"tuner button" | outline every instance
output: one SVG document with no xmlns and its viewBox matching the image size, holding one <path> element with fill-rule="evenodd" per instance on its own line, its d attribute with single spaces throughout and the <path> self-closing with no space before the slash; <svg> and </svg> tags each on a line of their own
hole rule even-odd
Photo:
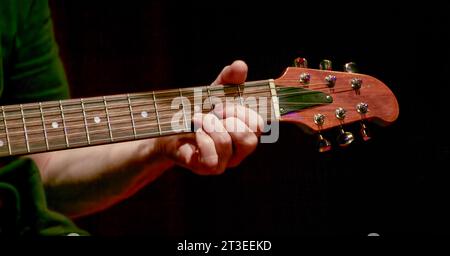
<svg viewBox="0 0 450 256">
<path fill-rule="evenodd" d="M 349 145 L 354 141 L 354 137 L 352 133 L 350 132 L 346 132 L 341 128 L 339 136 L 338 135 L 337 140 L 338 144 L 342 147 L 345 147 Z"/>
<path fill-rule="evenodd" d="M 304 84 L 309 84 L 311 77 L 312 76 L 308 73 L 302 73 L 300 76 L 300 81 Z"/>
<path fill-rule="evenodd" d="M 319 65 L 319 68 L 322 70 L 332 70 L 332 62 L 330 60 L 324 59 L 326 60 L 322 60 Z"/>
<path fill-rule="evenodd" d="M 356 108 L 357 112 L 363 115 L 367 113 L 368 111 L 368 104 L 363 102 L 359 103 L 356 106 Z"/>
<path fill-rule="evenodd" d="M 356 63 L 352 62 L 351 62 L 344 64 L 344 71 L 350 73 L 358 73 L 358 69 Z"/>
<path fill-rule="evenodd" d="M 308 63 L 306 58 L 299 57 L 294 59 L 294 65 L 295 67 L 306 68 L 308 67 Z"/>
<path fill-rule="evenodd" d="M 344 120 L 346 116 L 346 110 L 344 108 L 340 107 L 336 109 L 335 112 L 336 118 L 340 120 Z"/>
<path fill-rule="evenodd" d="M 317 145 L 318 151 L 322 153 L 323 152 L 329 151 L 331 148 L 331 144 L 329 140 L 325 139 L 322 135 L 323 134 L 319 134 L 318 139 Z"/>
<path fill-rule="evenodd" d="M 326 80 L 327 85 L 329 88 L 333 88 L 335 86 L 337 78 L 335 78 L 337 77 L 333 75 L 329 75 L 325 77 L 325 82 Z"/>
<path fill-rule="evenodd" d="M 352 80 L 351 78 L 351 87 L 355 90 L 359 90 L 361 87 L 363 82 L 362 79 L 357 78 L 353 78 Z"/>
</svg>

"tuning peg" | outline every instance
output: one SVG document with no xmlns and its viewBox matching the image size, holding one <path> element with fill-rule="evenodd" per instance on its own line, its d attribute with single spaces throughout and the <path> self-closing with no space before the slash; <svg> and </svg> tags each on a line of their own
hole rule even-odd
<svg viewBox="0 0 450 256">
<path fill-rule="evenodd" d="M 328 140 L 324 138 L 322 134 L 319 134 L 318 138 L 317 147 L 319 152 L 325 152 L 331 150 L 331 144 Z"/>
<path fill-rule="evenodd" d="M 342 147 L 345 147 L 349 145 L 354 141 L 354 137 L 352 133 L 344 131 L 344 130 L 341 124 L 340 129 L 340 133 L 337 138 L 337 140 L 338 144 Z M 346 111 L 344 108 L 340 107 L 336 109 L 335 113 L 336 119 L 337 117 L 342 123 L 346 116 Z"/>
<path fill-rule="evenodd" d="M 349 145 L 354 141 L 354 137 L 352 133 L 350 132 L 345 132 L 343 128 L 341 126 L 340 131 L 340 133 L 337 138 L 337 140 L 338 144 L 342 147 L 345 147 Z"/>
<path fill-rule="evenodd" d="M 324 59 L 326 60 L 322 60 L 319 65 L 319 68 L 322 70 L 332 70 L 332 62 L 330 60 Z"/>
<path fill-rule="evenodd" d="M 313 118 L 315 123 L 318 127 L 319 128 L 319 132 L 317 146 L 319 152 L 325 152 L 330 150 L 331 148 L 331 143 L 326 139 L 325 139 L 321 133 L 321 131 L 323 124 L 325 120 L 325 115 L 319 113 L 313 116 L 315 117 Z"/>
<path fill-rule="evenodd" d="M 344 64 L 344 71 L 348 72 L 349 73 L 358 73 L 359 71 L 356 64 L 357 63 L 351 62 Z"/>
<path fill-rule="evenodd" d="M 360 133 L 364 141 L 367 141 L 371 139 L 371 136 L 366 126 L 363 121 L 367 112 L 369 111 L 367 103 L 361 102 L 356 105 L 356 108 L 357 112 L 361 114 L 361 122 Z"/>
<path fill-rule="evenodd" d="M 308 63 L 306 58 L 299 57 L 294 59 L 294 64 L 293 62 L 294 67 L 306 68 L 308 67 Z"/>
<path fill-rule="evenodd" d="M 370 140 L 371 138 L 371 136 L 367 129 L 367 128 L 363 122 L 361 122 L 360 133 L 362 137 L 363 140 L 366 141 Z"/>
</svg>

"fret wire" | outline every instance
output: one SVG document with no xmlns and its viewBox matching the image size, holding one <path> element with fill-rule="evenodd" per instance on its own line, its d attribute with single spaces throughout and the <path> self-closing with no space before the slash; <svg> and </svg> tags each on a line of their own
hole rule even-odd
<svg viewBox="0 0 450 256">
<path fill-rule="evenodd" d="M 127 96 L 128 102 L 130 113 L 132 124 L 133 132 L 135 140 L 136 138 L 137 140 L 137 135 L 135 122 L 133 112 L 130 96 L 128 93 Z"/>
<path fill-rule="evenodd" d="M 155 93 L 153 90 L 153 98 L 155 110 L 156 114 L 158 127 L 160 135 L 162 135 L 161 124 L 160 126 L 159 112 L 158 114 L 156 99 Z"/>
<path fill-rule="evenodd" d="M 61 113 L 61 116 L 63 124 L 63 129 L 66 142 L 66 147 L 68 148 L 70 147 L 68 137 L 66 128 L 66 124 L 65 120 L 63 107 L 62 102 L 63 101 L 59 100 L 59 105 Z"/>
<path fill-rule="evenodd" d="M 237 85 L 237 88 L 239 96 L 240 104 L 243 105 L 244 105 L 243 102 L 242 95 L 240 87 L 240 85 Z"/>
<path fill-rule="evenodd" d="M 108 126 L 109 133 L 111 142 L 114 141 L 112 131 L 110 119 L 108 109 L 106 100 L 106 96 L 103 96 L 103 100 L 104 108 L 106 115 Z"/>
<path fill-rule="evenodd" d="M 208 95 L 208 99 L 211 106 L 211 109 L 215 108 L 213 106 L 213 104 L 211 98 L 211 94 L 209 86 L 206 86 L 207 93 Z"/>
<path fill-rule="evenodd" d="M 48 137 L 46 128 L 44 115 L 42 107 L 42 103 L 40 101 L 39 104 L 39 108 L 41 116 L 42 123 L 43 127 L 44 134 L 46 146 L 47 151 L 48 150 L 50 149 L 49 146 Z"/>
<path fill-rule="evenodd" d="M 12 153 L 10 141 L 7 125 L 6 120 L 6 116 L 4 108 L 4 106 L 1 106 L 3 116 L 3 120 L 5 128 L 6 137 L 8 146 L 9 155 L 12 155 Z"/>
<path fill-rule="evenodd" d="M 186 131 L 190 131 L 190 127 L 189 129 L 186 117 L 185 108 L 182 92 L 181 88 L 179 88 L 179 92 L 182 105 L 183 116 L 185 125 Z"/>
<path fill-rule="evenodd" d="M 89 133 L 87 120 L 86 116 L 84 103 L 82 97 L 80 100 L 81 104 L 83 117 L 84 119 L 86 135 L 87 141 L 89 146 L 91 143 Z"/>
<path fill-rule="evenodd" d="M 21 103 L 20 105 L 20 110 L 22 115 L 22 119 L 23 125 L 24 133 L 26 144 L 27 152 L 30 153 L 30 149 L 28 137 L 25 121 L 24 113 L 23 109 L 23 105 Z"/>
</svg>

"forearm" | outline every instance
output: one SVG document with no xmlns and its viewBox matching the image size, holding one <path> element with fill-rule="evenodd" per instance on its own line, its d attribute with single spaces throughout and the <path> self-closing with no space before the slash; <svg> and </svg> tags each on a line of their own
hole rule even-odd
<svg viewBox="0 0 450 256">
<path fill-rule="evenodd" d="M 88 214 L 106 208 L 123 199 L 128 197 L 147 184 L 154 180 L 174 163 L 161 154 L 155 139 L 92 147 L 31 155 L 39 167 L 46 190 L 49 206 L 54 209 L 70 216 L 76 216 Z"/>
</svg>

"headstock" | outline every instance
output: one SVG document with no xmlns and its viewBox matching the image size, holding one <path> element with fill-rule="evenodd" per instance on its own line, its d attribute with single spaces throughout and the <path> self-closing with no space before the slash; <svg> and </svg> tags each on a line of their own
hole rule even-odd
<svg viewBox="0 0 450 256">
<path fill-rule="evenodd" d="M 344 130 L 345 125 L 356 122 L 360 122 L 360 136 L 365 140 L 370 139 L 364 122 L 374 122 L 382 126 L 388 125 L 397 119 L 399 112 L 399 107 L 396 98 L 390 89 L 381 81 L 371 76 L 356 73 L 355 63 L 347 63 L 344 68 L 346 72 L 331 71 L 331 62 L 327 60 L 320 62 L 320 70 L 307 68 L 306 59 L 298 58 L 294 61 L 296 67 L 287 68 L 282 76 L 275 80 L 279 101 L 281 121 L 296 123 L 312 132 L 319 133 L 319 151 L 327 151 L 330 147 L 330 143 L 322 136 L 321 131 L 338 128 L 340 132 L 337 140 L 340 146 L 349 145 L 356 136 Z"/>
</svg>

